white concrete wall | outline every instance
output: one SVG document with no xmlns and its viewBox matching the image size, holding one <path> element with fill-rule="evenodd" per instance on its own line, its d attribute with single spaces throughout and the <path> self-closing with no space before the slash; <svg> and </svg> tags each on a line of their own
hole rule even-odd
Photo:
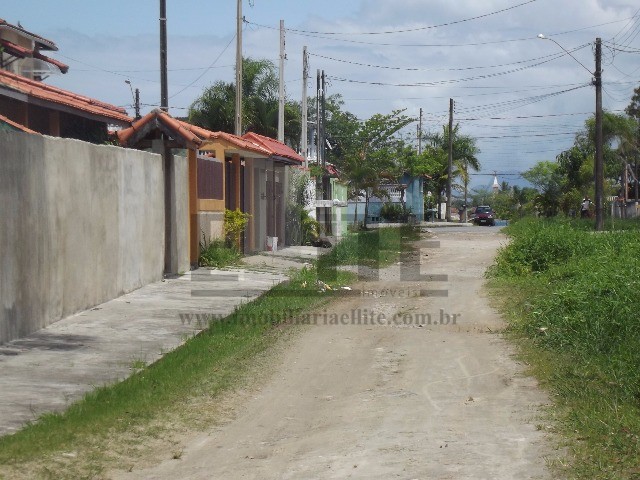
<svg viewBox="0 0 640 480">
<path fill-rule="evenodd" d="M 108 300 L 162 278 L 164 262 L 164 187 L 161 156 L 112 146 L 98 146 L 80 141 L 9 132 L 0 132 L 0 343 L 26 335 L 64 317 Z"/>
</svg>

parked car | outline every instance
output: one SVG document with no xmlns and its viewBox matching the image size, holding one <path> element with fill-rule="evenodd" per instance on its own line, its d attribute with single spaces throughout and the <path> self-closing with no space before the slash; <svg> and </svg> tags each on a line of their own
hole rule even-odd
<svg viewBox="0 0 640 480">
<path fill-rule="evenodd" d="M 495 226 L 495 213 L 490 206 L 477 206 L 474 213 L 473 219 L 473 223 L 477 225 L 484 225 Z"/>
</svg>

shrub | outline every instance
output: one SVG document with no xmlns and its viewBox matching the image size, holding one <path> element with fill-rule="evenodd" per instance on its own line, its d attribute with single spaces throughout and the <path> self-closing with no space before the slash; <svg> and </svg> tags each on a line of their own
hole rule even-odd
<svg viewBox="0 0 640 480">
<path fill-rule="evenodd" d="M 202 266 L 219 268 L 238 263 L 241 257 L 241 254 L 235 245 L 229 245 L 227 241 L 220 239 L 214 239 L 208 242 L 203 232 L 203 236 L 200 242 L 200 250 L 199 265 Z"/>
<path fill-rule="evenodd" d="M 410 208 L 403 207 L 402 205 L 396 203 L 386 202 L 382 207 L 380 212 L 380 216 L 387 221 L 393 223 L 399 222 L 406 223 L 411 212 Z"/>
<path fill-rule="evenodd" d="M 244 230 L 248 221 L 251 216 L 250 214 L 244 213 L 239 209 L 232 210 L 226 209 L 224 215 L 224 229 L 227 246 L 239 246 L 240 242 L 240 237 Z"/>
</svg>

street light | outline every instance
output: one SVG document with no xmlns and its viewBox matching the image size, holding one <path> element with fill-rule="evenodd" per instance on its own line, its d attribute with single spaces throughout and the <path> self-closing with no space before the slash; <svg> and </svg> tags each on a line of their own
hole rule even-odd
<svg viewBox="0 0 640 480">
<path fill-rule="evenodd" d="M 559 47 L 593 76 L 592 81 L 596 88 L 595 131 L 595 139 L 596 147 L 594 167 L 595 189 L 596 223 L 594 228 L 598 231 L 602 231 L 604 227 L 603 208 L 603 193 L 604 189 L 603 160 L 602 103 L 602 87 L 601 48 L 601 38 L 596 38 L 595 49 L 595 71 L 592 72 L 560 44 L 551 38 L 539 33 L 538 38 L 551 41 Z"/>
</svg>

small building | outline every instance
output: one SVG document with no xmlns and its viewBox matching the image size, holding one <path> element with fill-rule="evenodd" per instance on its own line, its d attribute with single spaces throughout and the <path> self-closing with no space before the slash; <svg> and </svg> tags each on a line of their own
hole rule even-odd
<svg viewBox="0 0 640 480">
<path fill-rule="evenodd" d="M 188 160 L 189 178 L 189 257 L 192 265 L 198 262 L 200 240 L 210 241 L 223 235 L 224 211 L 238 209 L 250 215 L 242 247 L 245 252 L 266 250 L 268 237 L 284 238 L 287 183 L 287 165 L 302 165 L 304 159 L 287 146 L 270 138 L 251 133 L 241 137 L 223 132 L 213 132 L 177 119 L 161 109 L 156 109 L 136 121 L 128 128 L 116 132 L 119 143 L 125 147 L 154 150 L 165 156 L 165 162 L 182 151 Z M 161 146 L 164 137 L 166 152 Z M 174 168 L 169 160 L 168 169 Z"/>
<path fill-rule="evenodd" d="M 109 127 L 125 127 L 130 125 L 131 120 L 125 109 L 49 85 L 43 82 L 49 75 L 65 73 L 69 70 L 66 65 L 41 53 L 43 51 L 56 51 L 57 47 L 54 43 L 28 31 L 18 25 L 12 25 L 0 19 L 0 114 L 10 121 L 36 132 L 47 135 L 66 138 L 73 138 L 94 143 L 103 143 L 107 141 Z"/>
<path fill-rule="evenodd" d="M 398 205 L 402 205 L 404 197 L 405 206 L 416 219 L 420 221 L 424 218 L 424 179 L 421 177 L 413 177 L 405 173 L 398 182 L 391 181 L 386 184 L 382 184 L 381 188 L 387 192 L 388 198 L 370 197 L 369 202 L 368 216 L 367 221 L 374 223 L 385 221 L 381 216 L 381 211 L 384 204 L 389 203 Z M 356 199 L 350 200 L 347 214 L 350 222 L 360 222 L 364 221 L 365 199 L 363 195 Z"/>
</svg>

